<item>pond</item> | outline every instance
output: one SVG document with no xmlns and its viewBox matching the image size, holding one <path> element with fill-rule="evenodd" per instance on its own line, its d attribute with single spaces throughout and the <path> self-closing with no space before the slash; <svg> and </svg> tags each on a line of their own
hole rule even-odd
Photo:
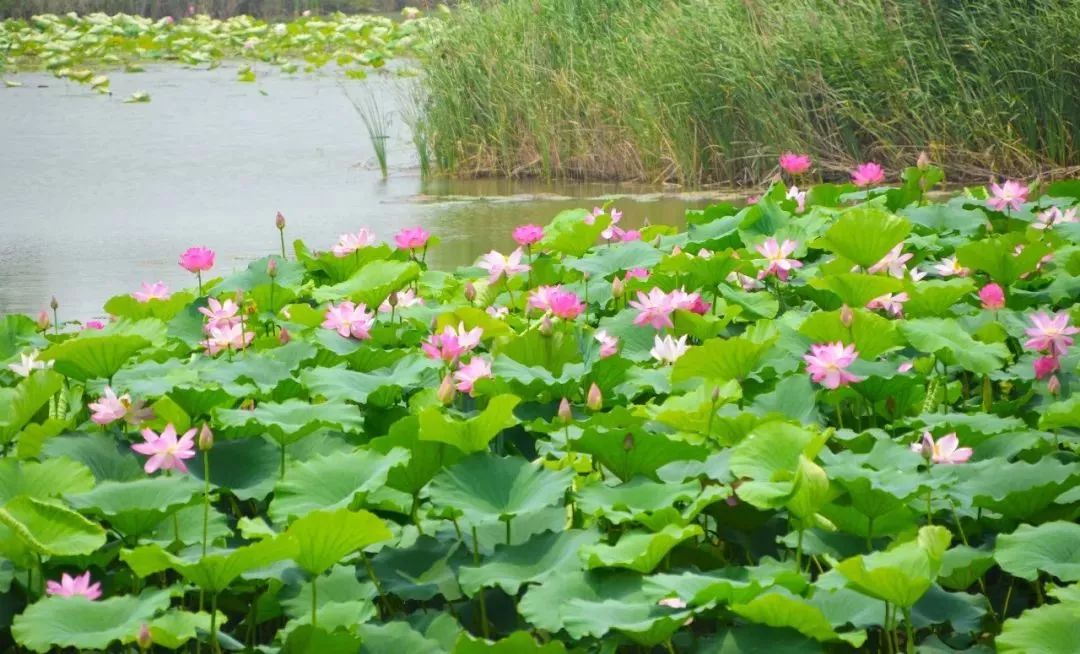
<svg viewBox="0 0 1080 654">
<path fill-rule="evenodd" d="M 113 95 L 104 97 L 45 73 L 6 75 L 24 86 L 0 90 L 0 198 L 0 313 L 37 313 L 55 295 L 61 305 L 61 320 L 97 317 L 107 297 L 137 289 L 142 281 L 162 280 L 174 288 L 191 284 L 190 276 L 176 265 L 178 254 L 191 245 L 205 245 L 218 251 L 218 273 L 227 273 L 279 247 L 273 220 L 277 210 L 286 215 L 288 239 L 303 238 L 314 248 L 328 248 L 340 233 L 367 226 L 386 240 L 402 227 L 422 225 L 443 240 L 428 261 L 443 270 L 471 263 L 486 250 L 511 248 L 510 231 L 515 224 L 547 221 L 562 209 L 593 206 L 613 197 L 631 225 L 645 221 L 679 224 L 687 207 L 704 206 L 722 194 L 680 194 L 615 184 L 564 184 L 500 180 L 423 182 L 408 128 L 398 112 L 411 80 L 385 73 L 357 82 L 331 72 L 293 77 L 259 67 L 256 83 L 237 83 L 235 66 L 206 71 L 161 65 L 136 74 L 111 73 Z M 347 94 L 358 100 L 372 93 L 384 111 L 394 113 L 394 129 L 389 142 L 390 178 L 382 180 L 367 133 Z M 123 104 L 134 91 L 150 92 L 151 103 Z"/>
</svg>

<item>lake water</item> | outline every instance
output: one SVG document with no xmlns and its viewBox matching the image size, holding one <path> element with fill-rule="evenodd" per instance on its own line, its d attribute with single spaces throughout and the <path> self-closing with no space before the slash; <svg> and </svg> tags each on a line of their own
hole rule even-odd
<svg viewBox="0 0 1080 654">
<path fill-rule="evenodd" d="M 346 80 L 332 72 L 288 77 L 260 67 L 255 84 L 237 83 L 235 68 L 225 66 L 211 71 L 162 66 L 137 74 L 111 73 L 113 96 L 105 97 L 45 73 L 6 75 L 24 85 L 0 91 L 0 314 L 38 312 L 56 295 L 62 320 L 97 317 L 106 298 L 137 289 L 141 282 L 161 280 L 175 288 L 193 284 L 191 277 L 175 264 L 180 253 L 191 245 L 207 245 L 218 252 L 217 274 L 225 274 L 279 248 L 273 220 L 278 210 L 288 218 L 287 238 L 302 238 L 313 247 L 326 250 L 342 233 L 366 226 L 387 240 L 400 228 L 421 225 L 441 238 L 441 244 L 429 254 L 429 263 L 443 269 L 469 264 L 489 249 L 511 249 L 510 231 L 517 223 L 546 222 L 561 209 L 592 206 L 612 197 L 632 226 L 645 221 L 679 224 L 686 208 L 706 205 L 719 194 L 681 195 L 619 185 L 546 184 L 537 182 L 421 180 L 408 128 L 398 112 L 409 81 L 393 74 L 374 75 L 363 81 Z M 358 100 L 372 93 L 385 110 L 396 114 L 389 144 L 390 178 L 383 180 L 363 123 L 346 94 Z M 138 89 L 152 94 L 150 104 L 125 104 L 122 100 Z"/>
</svg>

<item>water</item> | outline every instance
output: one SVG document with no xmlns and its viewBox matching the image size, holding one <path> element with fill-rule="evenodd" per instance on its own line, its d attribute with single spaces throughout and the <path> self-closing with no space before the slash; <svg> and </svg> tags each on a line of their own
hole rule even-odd
<svg viewBox="0 0 1080 654">
<path fill-rule="evenodd" d="M 6 75 L 25 85 L 0 91 L 0 313 L 37 313 L 55 294 L 61 306 L 61 319 L 84 319 L 100 315 L 106 298 L 137 289 L 141 282 L 162 280 L 174 288 L 193 285 L 193 278 L 175 264 L 180 253 L 191 245 L 207 245 L 218 252 L 217 274 L 225 274 L 279 248 L 273 218 L 279 210 L 288 218 L 287 238 L 303 238 L 312 248 L 327 249 L 340 233 L 366 226 L 387 240 L 400 228 L 420 225 L 442 238 L 428 262 L 443 269 L 469 264 L 489 249 L 509 250 L 512 226 L 529 222 L 545 223 L 561 209 L 594 206 L 613 196 L 631 226 L 644 221 L 679 224 L 686 208 L 708 204 L 709 194 L 679 195 L 617 185 L 557 185 L 534 182 L 421 180 L 409 131 L 398 113 L 409 81 L 388 73 L 353 82 L 331 72 L 288 77 L 260 67 L 256 84 L 237 83 L 235 68 L 225 66 L 208 72 L 163 65 L 138 74 L 111 73 L 113 95 L 108 98 L 47 74 Z M 384 182 L 363 124 L 345 93 L 359 99 L 372 92 L 386 110 L 395 112 L 395 129 L 389 141 L 390 176 Z M 151 93 L 151 103 L 126 105 L 121 101 L 139 89 Z"/>
</svg>

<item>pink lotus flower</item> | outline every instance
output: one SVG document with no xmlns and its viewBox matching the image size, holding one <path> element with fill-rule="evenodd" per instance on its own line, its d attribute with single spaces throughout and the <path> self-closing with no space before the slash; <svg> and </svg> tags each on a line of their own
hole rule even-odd
<svg viewBox="0 0 1080 654">
<path fill-rule="evenodd" d="M 711 304 L 704 301 L 698 292 L 687 293 L 682 288 L 672 291 L 669 295 L 670 303 L 674 309 L 688 311 L 700 315 L 706 314 L 711 308 Z"/>
<path fill-rule="evenodd" d="M 237 323 L 229 326 L 213 326 L 209 328 L 206 339 L 199 344 L 205 348 L 210 356 L 214 356 L 222 351 L 237 351 L 245 349 L 253 340 L 255 335 L 252 331 L 245 332 L 241 324 Z"/>
<path fill-rule="evenodd" d="M 192 247 L 185 251 L 181 256 L 179 260 L 179 265 L 189 272 L 194 273 L 200 273 L 210 270 L 214 265 L 215 259 L 215 255 L 214 251 L 204 247 Z"/>
<path fill-rule="evenodd" d="M 921 443 L 912 443 L 911 449 L 936 464 L 960 464 L 968 461 L 974 452 L 971 448 L 960 448 L 956 433 L 949 433 L 936 441 L 929 432 L 924 432 Z"/>
<path fill-rule="evenodd" d="M 610 335 L 602 329 L 595 332 L 593 336 L 596 341 L 600 344 L 600 350 L 599 354 L 601 359 L 615 355 L 617 353 L 619 346 L 618 338 Z"/>
<path fill-rule="evenodd" d="M 330 304 L 324 316 L 324 321 L 321 326 L 327 329 L 335 330 L 343 337 L 347 338 L 351 337 L 361 341 L 370 338 L 370 330 L 373 325 L 375 317 L 373 313 L 368 312 L 365 304 L 356 305 L 350 301 L 344 301 L 336 306 Z"/>
<path fill-rule="evenodd" d="M 595 223 L 595 219 L 605 214 L 604 208 L 599 207 L 594 207 L 590 215 L 586 216 L 585 221 L 586 224 L 591 225 Z M 610 225 L 615 225 L 619 223 L 622 217 L 622 212 L 616 209 L 612 209 L 610 213 Z"/>
<path fill-rule="evenodd" d="M 337 243 L 332 248 L 333 254 L 338 258 L 343 258 L 359 250 L 373 245 L 376 241 L 375 235 L 365 228 L 361 228 L 356 234 L 341 234 Z"/>
<path fill-rule="evenodd" d="M 646 294 L 639 290 L 636 301 L 630 301 L 629 305 L 639 311 L 638 315 L 634 318 L 634 324 L 639 326 L 647 324 L 656 329 L 670 328 L 674 327 L 670 314 L 675 310 L 671 297 L 655 286 Z"/>
<path fill-rule="evenodd" d="M 146 303 L 152 300 L 167 300 L 170 296 L 169 288 L 163 282 L 159 281 L 152 284 L 142 282 L 142 290 L 133 293 L 132 297 L 141 303 Z"/>
<path fill-rule="evenodd" d="M 1036 379 L 1041 380 L 1060 370 L 1060 364 L 1059 359 L 1055 356 L 1045 356 L 1039 358 L 1034 361 L 1033 366 Z"/>
<path fill-rule="evenodd" d="M 881 309 L 898 317 L 902 317 L 903 313 L 903 304 L 910 299 L 905 292 L 895 294 L 889 293 L 877 297 L 871 300 L 867 303 L 866 307 L 870 309 Z"/>
<path fill-rule="evenodd" d="M 421 348 L 428 357 L 432 359 L 445 361 L 449 363 L 455 361 L 462 355 L 478 346 L 483 334 L 482 327 L 476 327 L 468 331 L 461 322 L 456 329 L 452 326 L 446 326 L 441 333 L 433 334 L 421 344 Z"/>
<path fill-rule="evenodd" d="M 982 303 L 983 308 L 987 310 L 998 310 L 1004 308 L 1005 304 L 1004 292 L 1001 286 L 995 283 L 989 283 L 979 290 L 978 295 Z"/>
<path fill-rule="evenodd" d="M 91 320 L 84 324 L 83 330 L 102 330 L 105 328 L 105 324 L 103 322 L 96 320 Z"/>
<path fill-rule="evenodd" d="M 1045 211 L 1038 213 L 1036 221 L 1032 225 L 1033 228 L 1041 230 L 1049 229 L 1056 225 L 1078 222 L 1077 211 L 1076 207 L 1069 208 L 1063 213 L 1060 208 L 1055 206 Z"/>
<path fill-rule="evenodd" d="M 473 388 L 476 381 L 483 378 L 492 378 L 491 364 L 483 358 L 474 356 L 467 364 L 462 364 L 457 371 L 454 372 L 453 376 L 457 383 L 456 387 L 458 391 L 464 392 L 472 394 Z"/>
<path fill-rule="evenodd" d="M 875 162 L 867 162 L 859 165 L 851 174 L 852 181 L 856 186 L 863 187 L 884 182 L 885 178 L 884 172 L 881 166 Z"/>
<path fill-rule="evenodd" d="M 495 318 L 499 319 L 503 319 L 507 317 L 509 310 L 507 307 L 499 306 L 489 306 L 485 308 L 485 312 Z"/>
<path fill-rule="evenodd" d="M 634 279 L 638 279 L 644 281 L 649 278 L 649 271 L 644 268 L 636 267 L 628 270 L 623 278 L 627 281 Z"/>
<path fill-rule="evenodd" d="M 914 367 L 914 363 L 911 361 L 905 361 L 900 364 L 897 369 L 899 373 L 906 373 L 910 371 Z"/>
<path fill-rule="evenodd" d="M 92 413 L 91 420 L 95 423 L 103 426 L 124 418 L 131 403 L 131 397 L 127 394 L 118 397 L 110 386 L 105 386 L 105 395 L 99 398 L 97 402 L 87 404 Z"/>
<path fill-rule="evenodd" d="M 397 292 L 390 296 L 394 298 L 394 304 L 392 305 L 389 297 L 380 304 L 378 311 L 384 313 L 389 313 L 395 308 L 400 309 L 424 305 L 424 300 L 418 296 L 413 289 L 405 289 L 407 290 Z"/>
<path fill-rule="evenodd" d="M 529 271 L 531 267 L 527 264 L 520 263 L 524 252 L 518 247 L 510 255 L 505 256 L 498 252 L 493 250 L 481 257 L 477 265 L 487 271 L 489 275 L 489 283 L 494 284 L 501 278 L 509 279 L 513 275 Z"/>
<path fill-rule="evenodd" d="M 663 365 L 672 365 L 683 355 L 687 352 L 688 346 L 686 342 L 688 336 L 684 334 L 677 340 L 673 339 L 670 335 L 666 335 L 662 338 L 658 335 L 654 335 L 654 346 L 651 348 L 650 353 L 654 360 Z"/>
<path fill-rule="evenodd" d="M 642 235 L 640 231 L 635 229 L 625 230 L 614 226 L 613 238 L 624 243 L 641 240 L 642 239 Z"/>
<path fill-rule="evenodd" d="M 990 193 L 992 197 L 988 198 L 986 202 L 987 206 L 997 211 L 1004 211 L 1007 207 L 1015 211 L 1020 211 L 1024 202 L 1026 202 L 1029 189 L 1025 184 L 1012 180 L 1007 180 L 1001 185 L 994 183 L 990 185 Z"/>
<path fill-rule="evenodd" d="M 1051 316 L 1044 312 L 1039 312 L 1029 317 L 1034 326 L 1026 329 L 1026 334 L 1031 337 L 1024 345 L 1029 349 L 1047 353 L 1051 356 L 1056 357 L 1062 356 L 1073 343 L 1072 335 L 1077 333 L 1080 329 L 1069 326 L 1069 316 L 1065 311 Z"/>
<path fill-rule="evenodd" d="M 428 231 L 421 227 L 402 229 L 394 238 L 397 248 L 403 250 L 413 250 L 425 248 L 431 235 Z"/>
<path fill-rule="evenodd" d="M 542 240 L 544 233 L 542 227 L 534 224 L 528 224 L 515 228 L 512 233 L 512 237 L 515 242 L 524 247 L 528 247 Z"/>
<path fill-rule="evenodd" d="M 220 330 L 227 330 L 241 323 L 237 315 L 239 307 L 232 299 L 226 299 L 223 303 L 214 298 L 208 298 L 208 307 L 199 307 L 198 311 L 209 319 L 204 327 L 204 331 L 209 334 L 212 328 L 216 328 Z"/>
<path fill-rule="evenodd" d="M 198 430 L 194 428 L 189 429 L 178 440 L 176 430 L 173 424 L 169 423 L 160 435 L 148 428 L 141 431 L 145 442 L 132 445 L 132 449 L 138 453 L 149 456 L 144 468 L 146 474 L 151 474 L 160 469 L 165 470 L 172 469 L 186 473 L 188 470 L 183 460 L 195 457 L 194 440 Z"/>
<path fill-rule="evenodd" d="M 1061 386 L 1060 381 L 1057 375 L 1053 375 L 1050 379 L 1047 384 L 1047 390 L 1050 394 L 1055 396 L 1059 394 Z"/>
<path fill-rule="evenodd" d="M 572 320 L 582 313 L 585 307 L 579 298 L 575 293 L 567 291 L 560 286 L 540 286 L 529 295 L 528 306 L 545 312 L 549 312 L 557 317 L 568 320 Z"/>
<path fill-rule="evenodd" d="M 599 411 L 603 405 L 603 399 L 602 392 L 598 386 L 594 381 L 587 392 L 586 403 L 587 408 L 593 411 Z"/>
<path fill-rule="evenodd" d="M 811 345 L 810 352 L 803 357 L 812 380 L 828 389 L 833 390 L 848 384 L 861 381 L 861 378 L 847 372 L 847 368 L 857 359 L 858 355 L 854 345 L 845 345 L 840 341 L 829 344 L 817 344 Z"/>
<path fill-rule="evenodd" d="M 787 281 L 792 270 L 802 267 L 803 263 L 790 257 L 798 247 L 798 242 L 791 240 L 786 240 L 781 244 L 775 238 L 771 238 L 755 248 L 767 261 L 767 267 L 759 273 L 759 278 L 762 279 L 772 274 L 783 281 Z"/>
<path fill-rule="evenodd" d="M 90 572 L 86 570 L 83 574 L 72 577 L 66 573 L 62 573 L 60 583 L 49 579 L 46 583 L 46 591 L 48 595 L 63 597 L 81 596 L 93 601 L 101 597 L 100 583 L 96 582 L 91 584 Z"/>
<path fill-rule="evenodd" d="M 879 261 L 867 269 L 869 273 L 874 274 L 887 271 L 889 275 L 902 280 L 906 276 L 907 270 L 906 263 L 914 256 L 909 253 L 903 253 L 904 242 L 900 242 L 894 247 Z"/>
<path fill-rule="evenodd" d="M 786 172 L 791 175 L 799 175 L 806 172 L 810 168 L 812 161 L 810 156 L 806 154 L 798 154 L 787 152 L 779 156 L 779 166 Z"/>
<path fill-rule="evenodd" d="M 940 263 L 935 265 L 935 269 L 939 275 L 943 277 L 960 276 L 969 276 L 970 270 L 959 265 L 957 258 L 956 256 L 944 258 Z"/>
<path fill-rule="evenodd" d="M 797 206 L 796 211 L 799 213 L 805 212 L 805 206 L 807 195 L 806 191 L 800 191 L 796 185 L 787 190 L 786 199 L 795 201 Z"/>
</svg>

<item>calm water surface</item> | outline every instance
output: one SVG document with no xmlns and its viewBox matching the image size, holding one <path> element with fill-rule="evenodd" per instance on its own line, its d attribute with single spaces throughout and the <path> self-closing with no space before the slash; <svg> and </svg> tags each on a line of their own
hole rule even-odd
<svg viewBox="0 0 1080 654">
<path fill-rule="evenodd" d="M 388 73 L 350 82 L 331 72 L 312 76 L 286 76 L 260 69 L 257 84 L 236 83 L 235 69 L 227 66 L 209 71 L 164 66 L 137 74 L 112 73 L 112 97 L 104 97 L 46 74 L 7 75 L 25 86 L 0 90 L 0 313 L 39 311 L 54 294 L 61 304 L 61 319 L 84 319 L 98 315 L 106 298 L 138 288 L 140 282 L 162 280 L 175 288 L 192 284 L 192 278 L 175 264 L 180 252 L 192 245 L 205 245 L 218 251 L 217 274 L 227 273 L 279 247 L 273 217 L 281 210 L 288 220 L 287 238 L 302 238 L 313 247 L 327 249 L 340 233 L 366 226 L 387 240 L 401 227 L 422 225 L 443 240 L 429 256 L 429 264 L 444 269 L 469 264 L 488 249 L 509 249 L 512 226 L 527 222 L 545 222 L 562 209 L 593 206 L 615 196 L 629 223 L 654 222 L 679 223 L 686 208 L 709 204 L 704 195 L 679 195 L 617 185 L 566 185 L 510 181 L 422 182 L 409 132 L 399 112 L 409 81 Z M 390 176 L 383 181 L 363 123 L 348 98 L 362 99 L 370 93 L 395 120 L 389 144 Z M 151 93 L 151 103 L 125 105 L 122 100 L 138 89 Z"/>
</svg>

